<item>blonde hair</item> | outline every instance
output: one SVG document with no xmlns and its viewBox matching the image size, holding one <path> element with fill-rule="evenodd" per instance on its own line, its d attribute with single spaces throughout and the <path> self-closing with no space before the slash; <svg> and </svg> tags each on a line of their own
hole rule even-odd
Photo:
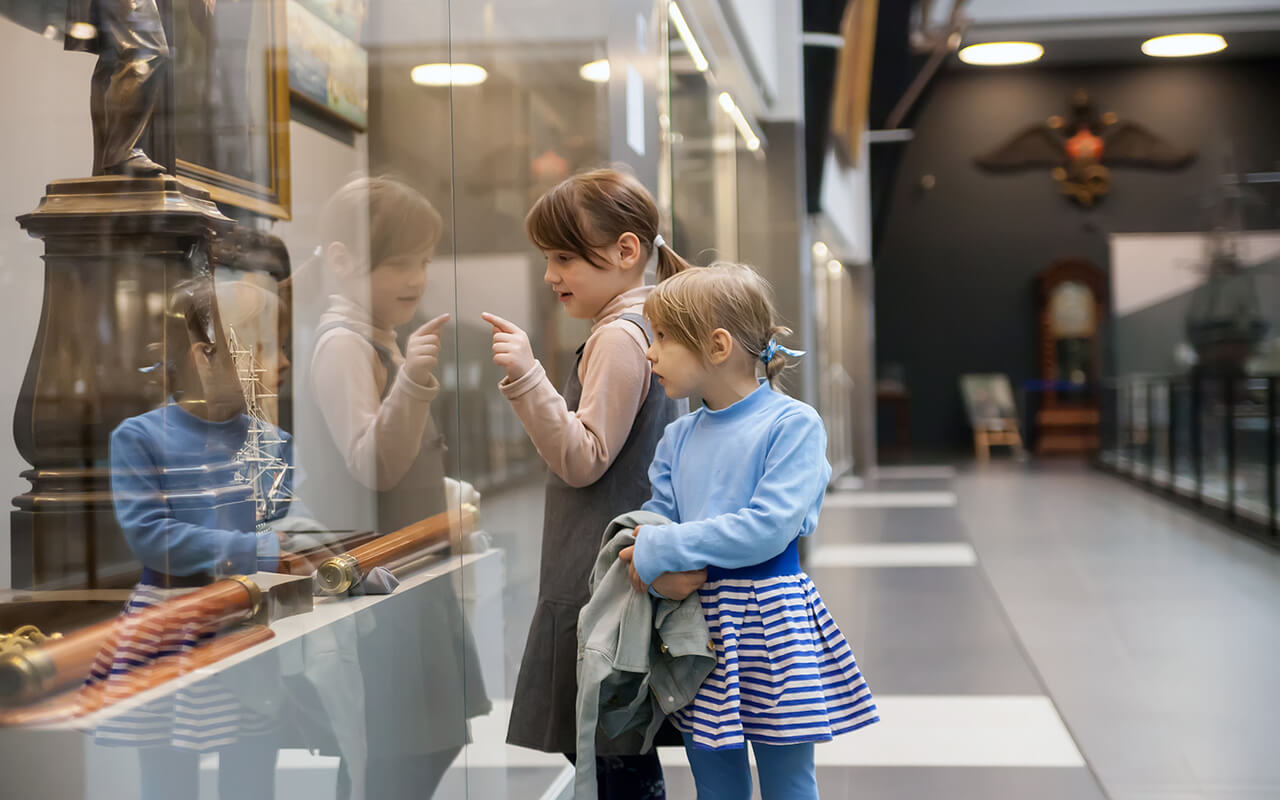
<svg viewBox="0 0 1280 800">
<path fill-rule="evenodd" d="M 525 223 L 527 234 L 536 247 L 543 251 L 558 250 L 576 254 L 598 268 L 606 268 L 600 257 L 600 251 L 616 242 L 621 235 L 629 232 L 638 237 L 647 254 L 652 254 L 659 234 L 659 215 L 656 203 L 645 187 L 633 176 L 615 169 L 596 169 L 572 176 L 543 194 L 529 211 Z M 664 242 L 657 247 L 659 281 L 665 280 L 690 268 L 690 264 Z"/>
<path fill-rule="evenodd" d="M 748 265 L 719 262 L 706 267 L 689 270 L 659 284 L 645 302 L 644 313 L 654 327 L 683 346 L 701 355 L 709 359 L 712 334 L 716 329 L 724 329 L 755 361 L 759 361 L 773 339 L 790 335 L 792 331 L 778 322 L 771 285 Z M 765 364 L 766 376 L 771 385 L 788 365 L 787 355 L 779 352 Z"/>
<path fill-rule="evenodd" d="M 424 194 L 390 175 L 354 178 L 336 192 L 325 205 L 321 215 L 322 234 L 326 242 L 342 242 L 352 253 L 369 253 L 368 267 L 370 271 L 392 258 L 422 252 L 433 252 L 443 235 L 443 219 Z"/>
</svg>

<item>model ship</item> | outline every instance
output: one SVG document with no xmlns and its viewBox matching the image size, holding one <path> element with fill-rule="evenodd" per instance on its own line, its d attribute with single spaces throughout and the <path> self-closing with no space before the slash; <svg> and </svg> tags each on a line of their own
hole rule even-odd
<svg viewBox="0 0 1280 800">
<path fill-rule="evenodd" d="M 246 415 L 249 419 L 248 430 L 244 444 L 234 459 L 239 466 L 235 474 L 236 483 L 251 486 L 256 519 L 260 526 L 264 523 L 284 516 L 295 497 L 291 489 L 293 466 L 280 455 L 287 443 L 277 426 L 272 422 L 265 406 L 278 400 L 278 395 L 267 387 L 263 379 L 266 370 L 255 356 L 253 351 L 239 340 L 234 327 L 228 325 L 228 337 L 235 369 L 245 397 Z"/>
</svg>

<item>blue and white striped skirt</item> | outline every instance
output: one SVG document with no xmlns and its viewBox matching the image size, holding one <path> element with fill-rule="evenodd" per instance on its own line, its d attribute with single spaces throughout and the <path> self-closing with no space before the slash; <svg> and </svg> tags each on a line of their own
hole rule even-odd
<svg viewBox="0 0 1280 800">
<path fill-rule="evenodd" d="M 245 706 L 215 678 L 209 678 L 167 694 L 156 700 L 121 713 L 111 714 L 93 731 L 98 745 L 144 747 L 165 746 L 200 752 L 216 751 L 238 741 L 243 736 L 259 736 L 274 729 L 277 720 Z M 85 682 L 86 689 L 101 690 L 108 704 L 133 695 L 137 690 L 131 685 L 135 671 L 163 659 L 181 658 L 217 635 L 216 623 L 195 616 L 169 628 L 139 625 L 137 613 L 192 590 L 160 588 L 138 583 L 126 606 L 125 614 L 113 636 L 98 655 Z"/>
<path fill-rule="evenodd" d="M 771 577 L 726 577 L 710 581 L 700 589 L 701 600 L 718 654 L 718 663 L 691 703 L 671 716 L 676 728 L 691 735 L 696 748 L 716 750 L 744 747 L 746 740 L 771 746 L 825 741 L 878 721 L 877 708 L 847 642 L 820 597 L 808 574 L 798 573 Z"/>
</svg>

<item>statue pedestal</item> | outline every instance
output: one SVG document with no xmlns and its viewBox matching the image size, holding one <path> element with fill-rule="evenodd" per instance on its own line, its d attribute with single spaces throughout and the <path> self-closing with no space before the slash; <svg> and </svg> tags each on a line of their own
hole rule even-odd
<svg viewBox="0 0 1280 800">
<path fill-rule="evenodd" d="M 168 397 L 162 369 L 150 374 L 139 371 L 168 357 L 155 345 L 163 340 L 164 309 L 172 286 L 208 267 L 212 239 L 230 230 L 235 223 L 221 214 L 205 192 L 170 176 L 139 178 L 104 176 L 53 182 L 36 210 L 17 219 L 26 232 L 45 242 L 45 280 L 39 328 L 14 415 L 14 439 L 19 452 L 33 468 L 22 473 L 32 489 L 14 499 L 11 514 L 12 585 L 16 588 L 93 588 L 131 584 L 138 570 L 117 525 L 112 502 L 109 461 L 109 435 L 122 420 L 155 408 Z"/>
</svg>

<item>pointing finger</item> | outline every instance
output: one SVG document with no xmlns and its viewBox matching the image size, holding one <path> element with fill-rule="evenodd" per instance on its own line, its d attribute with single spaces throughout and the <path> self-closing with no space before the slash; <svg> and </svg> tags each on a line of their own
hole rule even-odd
<svg viewBox="0 0 1280 800">
<path fill-rule="evenodd" d="M 416 330 L 414 335 L 422 335 L 435 333 L 439 332 L 450 319 L 451 315 L 447 313 L 439 316 L 425 323 Z"/>
<path fill-rule="evenodd" d="M 482 318 L 496 329 L 500 330 L 507 333 L 516 333 L 520 331 L 519 327 L 505 319 L 493 314 L 486 312 L 482 314 Z"/>
</svg>

